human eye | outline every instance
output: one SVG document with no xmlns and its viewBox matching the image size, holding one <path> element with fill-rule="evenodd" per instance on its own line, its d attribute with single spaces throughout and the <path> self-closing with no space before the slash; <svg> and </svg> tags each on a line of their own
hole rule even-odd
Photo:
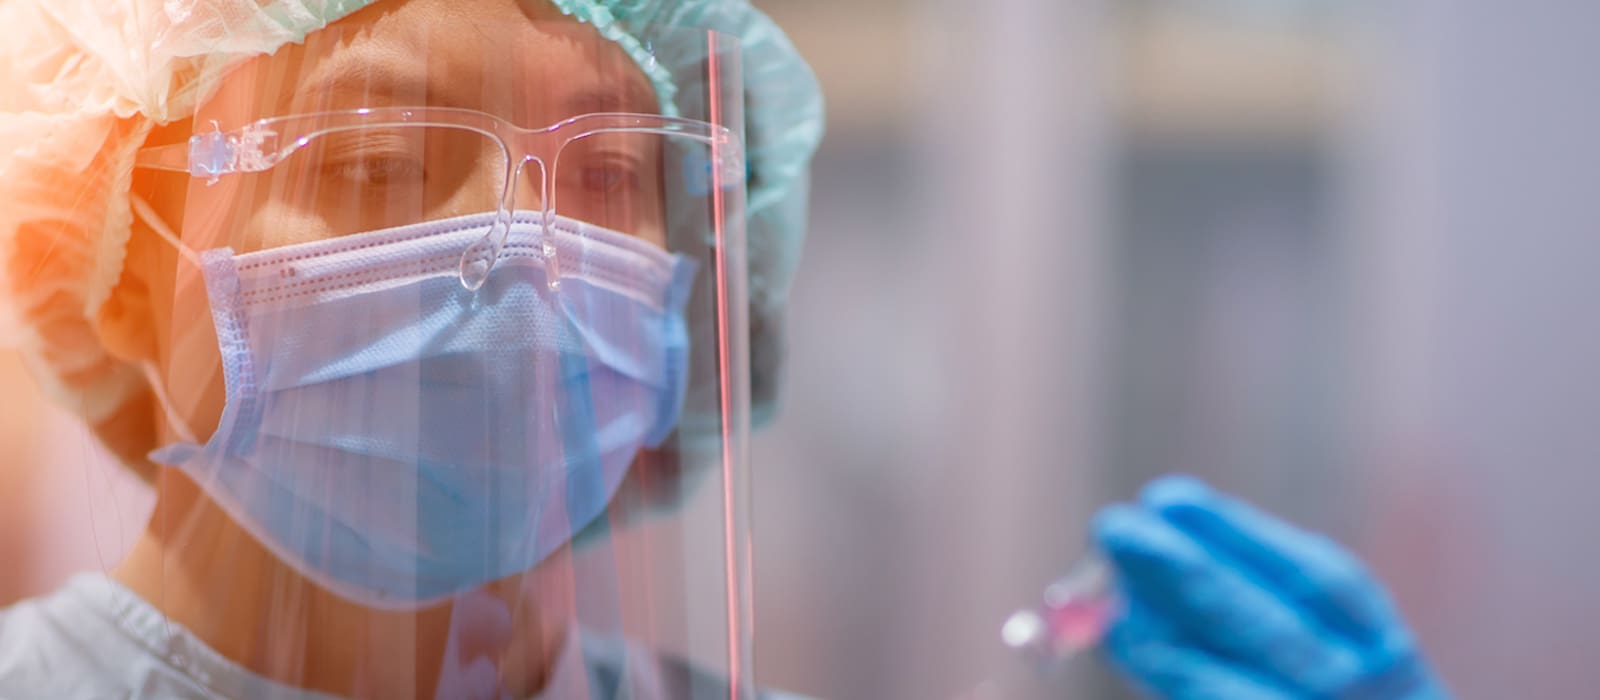
<svg viewBox="0 0 1600 700">
<path fill-rule="evenodd" d="M 578 180 L 583 190 L 593 194 L 613 194 L 639 190 L 643 178 L 642 169 L 638 159 L 622 154 L 603 154 L 587 160 L 579 166 Z"/>
<path fill-rule="evenodd" d="M 362 187 L 388 187 L 410 184 L 422 184 L 425 178 L 426 170 L 421 160 L 413 157 L 389 154 L 370 153 L 352 157 L 341 158 L 324 162 L 321 169 L 323 174 L 347 184 Z"/>
<path fill-rule="evenodd" d="M 362 130 L 334 136 L 318 147 L 316 154 L 319 175 L 341 186 L 376 189 L 423 184 L 427 175 L 426 161 L 419 143 L 408 134 L 376 130 Z"/>
</svg>

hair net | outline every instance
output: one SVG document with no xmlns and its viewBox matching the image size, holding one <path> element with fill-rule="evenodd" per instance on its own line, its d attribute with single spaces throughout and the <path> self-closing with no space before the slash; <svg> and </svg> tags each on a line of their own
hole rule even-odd
<svg viewBox="0 0 1600 700">
<path fill-rule="evenodd" d="M 130 194 L 133 158 L 155 126 L 186 118 L 229 66 L 252 56 L 270 53 L 374 1 L 358 0 L 8 0 L 0 2 L 0 26 L 7 27 L 7 40 L 0 43 L 0 319 L 6 339 L 19 347 L 48 391 L 89 422 L 112 450 L 136 463 L 154 440 L 148 385 L 141 370 L 114 357 L 100 342 L 96 320 L 121 275 L 131 226 Z M 780 360 L 782 310 L 805 228 L 809 160 L 823 132 L 822 104 L 815 78 L 781 31 L 745 0 L 549 0 L 564 13 L 592 25 L 630 53 L 656 85 L 663 105 L 670 105 L 674 87 L 658 63 L 672 58 L 648 54 L 653 29 L 676 27 L 710 28 L 740 38 L 746 91 L 746 133 L 750 172 L 748 212 L 751 304 L 753 395 L 758 417 L 771 412 Z"/>
</svg>

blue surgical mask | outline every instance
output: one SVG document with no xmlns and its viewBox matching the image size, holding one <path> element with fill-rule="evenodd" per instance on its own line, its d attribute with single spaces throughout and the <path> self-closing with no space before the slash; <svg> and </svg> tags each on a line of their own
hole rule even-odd
<svg viewBox="0 0 1600 700">
<path fill-rule="evenodd" d="M 468 292 L 458 280 L 459 254 L 491 228 L 492 213 L 239 255 L 222 248 L 199 256 L 221 352 L 227 399 L 217 430 L 203 446 L 186 440 L 155 451 L 152 459 L 181 469 L 270 550 L 318 584 L 362 605 L 414 609 L 531 568 L 602 514 L 640 448 L 657 446 L 676 427 L 687 377 L 687 333 L 683 313 L 694 271 L 693 262 L 630 236 L 558 217 L 550 227 L 558 252 L 559 285 L 549 284 L 540 214 L 518 212 L 497 265 L 483 288 Z"/>
</svg>

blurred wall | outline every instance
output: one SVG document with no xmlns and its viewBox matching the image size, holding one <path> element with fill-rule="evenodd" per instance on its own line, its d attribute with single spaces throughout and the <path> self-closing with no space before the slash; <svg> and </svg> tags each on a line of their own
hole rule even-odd
<svg viewBox="0 0 1600 700">
<path fill-rule="evenodd" d="M 1358 249 L 1374 355 L 1366 381 L 1376 399 L 1367 434 L 1401 447 L 1387 460 L 1368 464 L 1372 498 L 1385 504 L 1386 527 L 1367 529 L 1366 546 L 1381 558 L 1443 669 L 1466 697 L 1566 698 L 1591 695 L 1594 650 L 1600 649 L 1600 568 L 1592 555 L 1600 518 L 1590 495 L 1600 486 L 1600 373 L 1594 366 L 1600 354 L 1600 275 L 1600 207 L 1591 191 L 1600 174 L 1600 98 L 1585 76 L 1600 52 L 1589 29 L 1600 25 L 1600 5 L 1575 2 L 1520 4 L 1428 0 L 1374 7 L 1368 34 L 1375 99 L 1356 132 L 1357 148 L 1369 157 L 1356 179 L 1371 226 L 1363 227 Z"/>
<path fill-rule="evenodd" d="M 4 459 L 0 459 L 0 561 L 6 564 L 0 578 L 0 605 L 53 589 L 74 572 L 113 567 L 143 528 L 154 501 L 152 491 L 103 451 L 80 422 L 44 398 L 14 351 L 0 352 L 0 424 L 0 445 L 4 445 Z"/>
<path fill-rule="evenodd" d="M 1597 455 L 1594 298 L 1600 231 L 1586 190 L 1600 161 L 1593 130 L 1600 102 L 1583 84 L 1597 11 L 1578 3 L 1197 1 L 860 3 L 766 0 L 817 67 L 830 98 L 831 133 L 817 162 L 816 218 L 794 299 L 789 403 L 781 421 L 755 444 L 759 672 L 772 683 L 831 697 L 956 697 L 984 677 L 1020 681 L 993 641 L 996 624 L 1076 555 L 1091 512 L 1164 471 L 1192 471 L 1351 544 L 1391 583 L 1439 666 L 1462 697 L 1570 698 L 1588 694 L 1586 658 L 1595 647 L 1597 570 L 1583 553 L 1600 520 L 1586 504 Z M 1087 662 L 1054 691 L 1015 686 L 1011 697 L 1133 697 Z"/>
<path fill-rule="evenodd" d="M 828 698 L 948 698 L 1019 670 L 998 646 L 998 623 L 1080 553 L 1097 477 L 1092 412 L 1103 265 L 1103 165 L 1107 106 L 1096 68 L 1106 63 L 1103 8 L 1097 4 L 1003 0 L 987 3 L 766 3 L 818 69 L 829 97 L 830 132 L 816 163 L 814 219 L 792 304 L 788 393 L 783 417 L 755 442 L 755 523 L 758 674 L 770 684 Z"/>
</svg>

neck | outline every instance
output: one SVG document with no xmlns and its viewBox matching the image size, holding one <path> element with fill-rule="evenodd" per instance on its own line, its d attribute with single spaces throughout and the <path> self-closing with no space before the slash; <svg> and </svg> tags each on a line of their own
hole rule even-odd
<svg viewBox="0 0 1600 700">
<path fill-rule="evenodd" d="M 112 576 L 223 656 L 260 675 L 288 685 L 342 696 L 396 698 L 446 696 L 456 670 L 486 658 L 498 669 L 502 688 L 516 695 L 529 695 L 542 687 L 564 639 L 565 628 L 540 600 L 552 598 L 534 580 L 563 577 L 541 576 L 539 571 L 497 582 L 449 602 L 414 611 L 376 610 L 345 600 L 311 582 L 266 549 L 184 475 L 173 469 L 161 470 L 159 498 L 148 528 Z"/>
</svg>

